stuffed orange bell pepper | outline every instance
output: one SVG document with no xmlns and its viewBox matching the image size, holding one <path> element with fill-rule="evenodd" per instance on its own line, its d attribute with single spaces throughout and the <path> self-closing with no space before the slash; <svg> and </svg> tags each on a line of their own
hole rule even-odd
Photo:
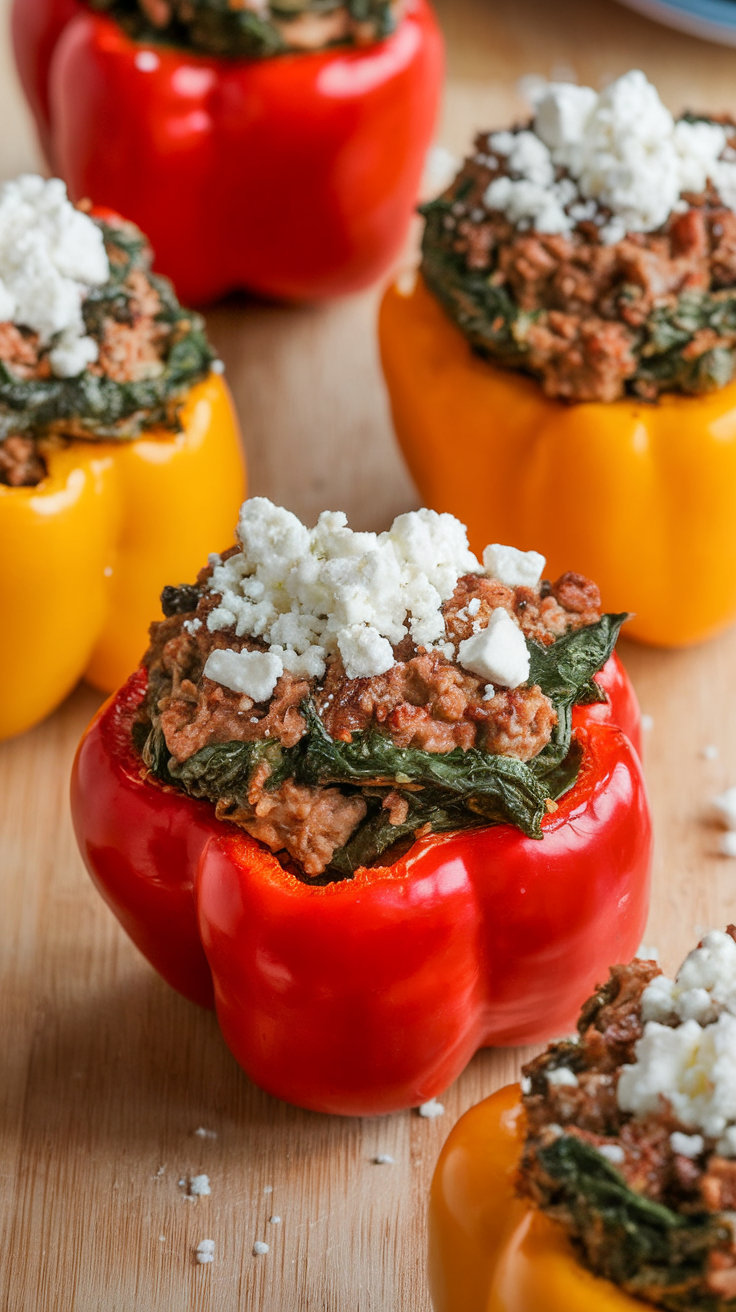
<svg viewBox="0 0 736 1312">
<path fill-rule="evenodd" d="M 129 214 L 150 236 L 159 267 L 187 302 L 201 305 L 239 287 L 287 299 L 310 299 L 353 292 L 383 275 L 401 251 L 411 219 L 437 114 L 443 75 L 443 41 L 428 0 L 118 0 L 17 0 L 13 7 L 13 36 L 18 70 L 52 168 L 65 178 L 73 197 L 86 196 Z"/>
<path fill-rule="evenodd" d="M 733 1057 L 736 1034 L 736 927 L 712 931 L 687 958 L 674 981 L 664 977 L 654 961 L 639 960 L 612 968 L 609 979 L 582 1008 L 576 1038 L 555 1043 L 525 1068 L 522 1083 L 501 1090 L 462 1116 L 443 1148 L 433 1180 L 429 1217 L 429 1274 L 434 1312 L 634 1312 L 650 1305 L 676 1312 L 731 1312 L 736 1302 L 736 1240 L 732 1215 L 736 1194 L 736 1066 Z"/>
<path fill-rule="evenodd" d="M 628 956 L 640 939 L 648 907 L 651 825 L 638 756 L 625 732 L 639 735 L 635 698 L 612 649 L 623 616 L 600 615 L 595 585 L 570 574 L 543 584 L 541 555 L 490 548 L 481 567 L 458 521 L 425 511 L 402 515 L 384 535 L 351 533 L 342 514 L 322 514 L 314 530 L 260 497 L 242 507 L 238 547 L 202 571 L 196 585 L 166 591 L 144 664 L 94 720 L 80 746 L 72 777 L 72 810 L 79 846 L 93 880 L 131 937 L 155 968 L 191 1000 L 215 1005 L 225 1041 L 253 1082 L 280 1098 L 317 1111 L 371 1116 L 424 1103 L 452 1083 L 480 1045 L 530 1042 L 568 1029 L 615 943 Z"/>
<path fill-rule="evenodd" d="M 709 637 L 736 618 L 736 200 L 735 125 L 685 117 L 675 122 L 643 75 L 632 72 L 598 95 L 589 88 L 552 84 L 542 96 L 531 124 L 513 131 L 479 134 L 473 152 L 443 196 L 426 206 L 422 266 L 415 282 L 405 276 L 385 295 L 380 322 L 382 356 L 397 435 L 424 501 L 465 519 L 474 546 L 492 537 L 537 545 L 547 556 L 553 573 L 565 564 L 597 578 L 606 606 L 634 611 L 630 634 L 653 644 L 679 645 Z M 684 587 L 689 606 L 678 605 Z"/>
<path fill-rule="evenodd" d="M 50 712 L 82 676 L 106 692 L 123 681 L 145 642 L 152 607 L 166 580 L 190 577 L 206 550 L 231 538 L 244 485 L 237 424 L 228 392 L 198 317 L 182 309 L 166 282 L 150 273 L 148 247 L 137 229 L 109 213 L 91 216 L 71 207 L 61 182 L 25 177 L 7 185 L 0 197 L 0 607 L 14 619 L 13 638 L 0 646 L 0 738 L 22 732 Z"/>
</svg>

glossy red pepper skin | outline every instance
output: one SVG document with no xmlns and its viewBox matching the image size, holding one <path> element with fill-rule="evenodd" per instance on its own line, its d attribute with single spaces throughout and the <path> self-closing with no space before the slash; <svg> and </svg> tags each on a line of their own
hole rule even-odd
<svg viewBox="0 0 736 1312">
<path fill-rule="evenodd" d="M 533 1043 L 571 1029 L 580 1005 L 612 960 L 630 960 L 641 939 L 647 915 L 651 853 L 651 824 L 638 755 L 614 721 L 617 695 L 606 707 L 608 722 L 578 708 L 576 734 L 585 754 L 578 782 L 543 822 L 544 839 L 536 842 L 509 825 L 426 837 L 393 866 L 358 871 L 354 879 L 322 887 L 300 882 L 262 845 L 214 815 L 214 809 L 144 777 L 130 742 L 130 727 L 146 690 L 146 673 L 140 670 L 95 718 L 80 746 L 72 776 L 72 810 L 80 849 L 95 883 L 141 951 L 171 984 L 197 1003 L 215 1003 L 225 1040 L 248 1075 L 266 1091 L 297 1105 L 323 1112 L 368 1116 L 420 1104 L 447 1088 L 481 1046 Z M 614 657 L 605 675 L 621 696 L 624 716 L 631 705 L 625 678 Z"/>
<path fill-rule="evenodd" d="M 76 0 L 14 0 L 13 32 L 17 66 L 53 171 L 64 178 L 74 201 L 84 197 L 125 213 L 146 232 L 156 253 L 157 269 L 171 277 L 184 304 L 203 304 L 239 287 L 284 299 L 313 299 L 356 291 L 381 276 L 399 254 L 416 204 L 423 164 L 436 121 L 444 65 L 442 37 L 427 0 L 410 0 L 394 35 L 370 47 L 250 60 L 212 58 L 169 47 L 143 47 L 129 40 L 115 23 Z"/>
</svg>

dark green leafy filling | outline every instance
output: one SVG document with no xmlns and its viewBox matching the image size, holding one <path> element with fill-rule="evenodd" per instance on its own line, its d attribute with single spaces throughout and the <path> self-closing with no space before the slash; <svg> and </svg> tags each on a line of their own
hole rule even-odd
<svg viewBox="0 0 736 1312">
<path fill-rule="evenodd" d="M 151 0 L 87 0 L 92 8 L 109 13 L 133 39 L 193 48 L 208 54 L 246 58 L 261 58 L 281 54 L 293 48 L 289 40 L 288 24 L 304 15 L 327 16 L 338 10 L 346 11 L 352 24 L 361 25 L 360 40 L 377 40 L 388 36 L 395 28 L 392 12 L 392 0 L 273 0 L 258 13 L 251 9 L 239 8 L 225 0 Z M 349 35 L 336 44 L 355 39 Z"/>
<path fill-rule="evenodd" d="M 635 372 L 625 380 L 626 391 L 649 398 L 667 390 L 695 394 L 716 390 L 730 382 L 736 371 L 736 290 L 728 288 L 716 291 L 685 291 L 669 304 L 656 307 L 640 327 L 631 329 L 630 348 L 636 361 Z M 444 226 L 455 202 L 465 199 L 467 183 L 421 208 L 426 220 L 423 242 L 422 273 L 429 287 L 477 351 L 506 367 L 536 373 L 530 362 L 529 330 L 546 319 L 549 311 L 543 308 L 531 311 L 521 309 L 506 285 L 493 284 L 498 262 L 492 257 L 488 269 L 468 269 L 464 255 L 454 249 L 454 234 Z M 689 355 L 688 349 L 703 330 L 710 330 L 721 340 L 710 349 Z M 640 297 L 641 288 L 624 284 L 617 293 L 619 307 Z"/>
<path fill-rule="evenodd" d="M 553 703 L 559 719 L 551 742 L 530 762 L 460 747 L 443 754 L 396 747 L 389 737 L 375 730 L 354 733 L 349 744 L 329 737 L 311 700 L 302 705 L 308 732 L 289 750 L 272 740 L 253 743 L 234 742 L 207 746 L 179 765 L 169 754 L 161 729 L 153 724 L 143 731 L 142 753 L 149 770 L 164 782 L 183 788 L 189 795 L 235 806 L 245 805 L 253 772 L 264 759 L 271 769 L 265 788 L 274 790 L 288 778 L 305 785 L 339 787 L 347 793 L 358 791 L 367 799 L 368 813 L 346 845 L 334 855 L 330 867 L 338 877 L 350 877 L 359 866 L 372 865 L 401 840 L 409 841 L 426 826 L 435 833 L 511 822 L 531 838 L 542 839 L 541 823 L 550 802 L 558 799 L 575 783 L 583 756 L 572 740 L 572 706 L 606 699 L 594 678 L 613 652 L 625 614 L 605 614 L 598 622 L 564 636 L 548 647 L 527 639 L 531 662 L 530 685 L 537 684 Z M 409 805 L 405 822 L 393 826 L 382 804 L 389 790 L 401 793 Z"/>
<path fill-rule="evenodd" d="M 596 1273 L 610 1279 L 633 1295 L 674 1312 L 735 1312 L 736 1299 L 722 1300 L 706 1288 L 705 1279 L 709 1254 L 718 1249 L 730 1250 L 731 1229 L 716 1215 L 703 1212 L 689 1215 L 674 1211 L 631 1190 L 619 1172 L 593 1146 L 575 1136 L 563 1135 L 546 1147 L 536 1147 L 536 1155 L 550 1186 L 546 1209 L 571 1228 L 587 1262 Z"/>
<path fill-rule="evenodd" d="M 0 440 L 17 433 L 38 437 L 54 431 L 92 439 L 131 439 L 150 427 L 163 426 L 175 431 L 178 426 L 178 410 L 186 390 L 208 374 L 214 354 L 205 337 L 203 318 L 181 307 L 168 280 L 150 272 L 151 251 L 144 237 L 132 224 L 111 225 L 95 219 L 102 231 L 110 260 L 110 279 L 106 284 L 89 292 L 82 307 L 88 334 L 101 341 L 105 319 L 130 323 L 131 290 L 124 284 L 133 270 L 142 270 L 161 301 L 156 320 L 162 327 L 162 372 L 155 377 L 133 382 L 118 382 L 106 376 L 85 371 L 75 378 L 18 379 L 0 360 Z"/>
</svg>

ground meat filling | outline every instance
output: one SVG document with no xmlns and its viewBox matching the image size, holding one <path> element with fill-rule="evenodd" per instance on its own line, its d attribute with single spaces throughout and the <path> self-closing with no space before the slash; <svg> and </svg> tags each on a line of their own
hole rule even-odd
<svg viewBox="0 0 736 1312">
<path fill-rule="evenodd" d="M 49 360 L 54 341 L 42 344 L 35 332 L 9 322 L 0 323 L 0 483 L 13 487 L 37 486 L 46 477 L 49 452 L 71 440 L 128 440 L 151 428 L 179 429 L 179 411 L 188 388 L 207 375 L 214 355 L 203 333 L 203 320 L 179 306 L 170 284 L 150 271 L 151 252 L 143 236 L 133 225 L 122 221 L 100 221 L 111 271 L 109 283 L 93 291 L 81 305 L 87 334 L 98 343 L 98 359 L 73 378 L 54 377 Z"/>
<path fill-rule="evenodd" d="M 137 39 L 158 39 L 213 54 L 256 58 L 276 55 L 286 51 L 309 52 L 341 44 L 365 45 L 384 37 L 393 31 L 402 7 L 401 0 L 88 0 L 92 8 L 109 12 L 131 36 Z"/>
<path fill-rule="evenodd" d="M 678 1151 L 686 1146 L 694 1130 L 681 1122 L 663 1097 L 657 1111 L 638 1118 L 620 1110 L 616 1091 L 622 1068 L 636 1062 L 635 1047 L 644 1030 L 641 1012 L 644 989 L 662 973 L 654 961 L 634 960 L 630 965 L 613 967 L 609 979 L 582 1008 L 577 1038 L 555 1043 L 524 1068 L 524 1105 L 528 1128 L 519 1177 L 519 1191 L 564 1224 L 587 1266 L 620 1284 L 637 1297 L 671 1310 L 700 1309 L 704 1312 L 727 1312 L 736 1300 L 736 1237 L 729 1218 L 721 1214 L 736 1211 L 736 1159 L 719 1156 L 715 1139 L 700 1137 L 700 1152 Z M 610 1163 L 633 1195 L 662 1206 L 693 1224 L 678 1245 L 676 1230 L 670 1253 L 664 1248 L 647 1253 L 630 1240 L 638 1221 L 628 1214 L 628 1236 L 623 1222 L 617 1231 L 614 1218 L 616 1195 L 606 1194 L 607 1220 L 602 1224 L 595 1193 L 585 1197 L 585 1187 L 550 1165 L 549 1148 L 570 1139 L 592 1148 Z M 727 933 L 736 940 L 736 927 L 730 926 Z"/>
<path fill-rule="evenodd" d="M 418 649 L 408 637 L 395 650 L 396 662 L 385 675 L 348 679 L 339 655 L 329 657 L 323 680 L 298 678 L 286 671 L 279 677 L 272 699 L 261 705 L 203 675 L 209 654 L 217 649 L 264 650 L 258 639 L 238 637 L 232 629 L 210 632 L 206 620 L 222 599 L 206 589 L 212 572 L 208 566 L 199 576 L 197 587 L 166 588 L 162 601 L 167 617 L 151 626 L 151 645 L 144 660 L 150 677 L 146 717 L 162 738 L 173 772 L 182 772 L 197 754 L 227 743 L 292 749 L 308 731 L 303 706 L 309 697 L 330 739 L 349 744 L 355 734 L 381 733 L 397 747 L 438 754 L 475 748 L 528 763 L 548 745 L 558 720 L 554 707 L 538 686 L 499 688 L 488 698 L 486 681 L 462 668 L 446 651 Z M 246 796 L 222 798 L 216 810 L 274 851 L 284 851 L 311 877 L 322 873 L 367 815 L 366 797 L 376 797 L 375 789 L 360 795 L 337 787 L 317 787 L 289 780 L 268 786 L 272 765 L 264 758 L 251 777 Z M 596 586 L 580 575 L 569 573 L 536 588 L 509 587 L 485 577 L 462 576 L 444 610 L 447 635 L 456 654 L 458 644 L 486 624 L 493 609 L 504 608 L 517 619 L 524 634 L 545 646 L 600 620 L 600 598 Z M 409 805 L 406 797 L 392 789 L 382 796 L 382 808 L 392 827 L 406 824 Z"/>
<path fill-rule="evenodd" d="M 724 385 L 733 376 L 736 347 L 736 213 L 725 207 L 715 191 L 686 196 L 687 210 L 674 214 L 656 232 L 633 232 L 614 244 L 602 244 L 599 225 L 582 219 L 569 234 L 548 234 L 516 228 L 502 212 L 485 210 L 481 201 L 491 181 L 504 175 L 502 160 L 490 165 L 485 132 L 476 138 L 476 150 L 443 197 L 427 206 L 422 271 L 428 284 L 477 349 L 499 363 L 535 375 L 548 396 L 570 401 L 614 401 L 628 392 L 652 401 L 663 391 L 701 392 Z M 727 149 L 736 145 L 736 129 Z"/>
</svg>

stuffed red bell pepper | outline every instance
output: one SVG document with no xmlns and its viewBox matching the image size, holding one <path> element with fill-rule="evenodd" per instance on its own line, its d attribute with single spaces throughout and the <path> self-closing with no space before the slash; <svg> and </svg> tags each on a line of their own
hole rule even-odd
<svg viewBox="0 0 736 1312">
<path fill-rule="evenodd" d="M 47 155 L 75 198 L 84 196 L 127 213 L 149 234 L 160 266 L 186 301 L 202 304 L 238 287 L 284 298 L 313 298 L 345 293 L 367 285 L 382 274 L 401 250 L 416 202 L 424 159 L 435 124 L 443 70 L 442 37 L 426 0 L 243 0 L 70 0 L 17 0 L 12 17 L 17 66 Z"/>
<path fill-rule="evenodd" d="M 640 940 L 647 912 L 651 841 L 650 820 L 637 751 L 638 713 L 632 689 L 613 650 L 624 615 L 602 615 L 596 586 L 578 574 L 543 581 L 543 557 L 493 544 L 478 562 L 457 519 L 427 510 L 400 516 L 385 534 L 352 533 L 342 514 L 324 513 L 313 530 L 264 499 L 254 498 L 241 511 L 236 548 L 212 558 L 195 585 L 167 588 L 143 666 L 92 723 L 81 745 L 73 774 L 72 801 L 78 841 L 92 877 L 137 945 L 171 984 L 196 1002 L 215 1003 L 226 1042 L 252 1079 L 273 1094 L 310 1109 L 369 1115 L 423 1103 L 448 1086 L 481 1045 L 528 1043 L 566 1030 L 610 955 L 630 956 Z"/>
</svg>

